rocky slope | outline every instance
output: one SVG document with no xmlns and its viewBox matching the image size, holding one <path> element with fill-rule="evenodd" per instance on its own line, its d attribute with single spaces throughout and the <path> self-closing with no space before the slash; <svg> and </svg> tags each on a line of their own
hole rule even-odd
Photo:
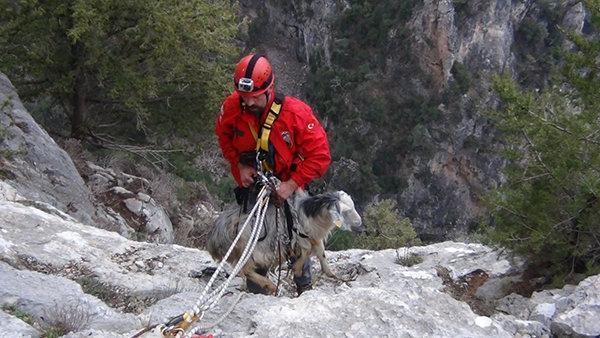
<svg viewBox="0 0 600 338">
<path fill-rule="evenodd" d="M 186 239 L 195 233 L 202 233 L 211 221 L 215 211 L 209 202 L 198 201 L 184 210 L 180 207 L 172 218 L 178 227 L 178 234 L 174 229 L 173 223 L 164 206 L 159 204 L 153 197 L 153 193 L 168 194 L 172 191 L 161 191 L 153 192 L 153 184 L 148 179 L 109 168 L 104 168 L 82 159 L 77 159 L 77 164 L 34 120 L 24 107 L 10 81 L 5 75 L 0 73 L 0 178 L 16 188 L 22 197 L 21 203 L 32 205 L 42 209 L 52 210 L 56 209 L 86 224 L 114 231 L 127 238 L 160 243 L 174 243 L 176 235 L 181 242 L 194 242 Z"/>
<path fill-rule="evenodd" d="M 297 298 L 292 297 L 287 277 L 279 297 L 245 294 L 227 319 L 209 331 L 220 336 L 251 336 L 280 337 L 293 335 L 312 336 L 446 336 L 482 337 L 541 336 L 551 334 L 573 334 L 581 336 L 600 335 L 600 277 L 590 277 L 576 286 L 536 293 L 529 299 L 514 294 L 498 300 L 477 293 L 495 294 L 511 279 L 518 278 L 520 264 L 482 245 L 446 242 L 428 246 L 376 252 L 359 250 L 330 253 L 329 257 L 334 273 L 352 281 L 344 282 L 318 277 L 314 289 Z M 61 328 L 68 337 L 128 337 L 149 323 L 157 323 L 191 308 L 196 302 L 214 264 L 206 252 L 173 245 L 133 242 L 115 233 L 85 225 L 56 209 L 41 210 L 35 206 L 22 204 L 23 196 L 2 181 L 0 199 L 0 306 L 0 337 L 39 337 L 52 328 Z M 234 296 L 227 296 L 214 312 L 207 313 L 201 325 L 213 322 L 228 308 Z M 410 267 L 397 264 L 398 253 L 419 255 L 423 262 Z M 243 292 L 243 281 L 236 277 L 230 288 L 233 293 Z M 470 308 L 464 300 L 472 301 L 480 296 L 488 305 Z"/>
<path fill-rule="evenodd" d="M 499 142 L 494 127 L 484 116 L 484 112 L 495 109 L 497 102 L 490 88 L 492 76 L 502 73 L 508 74 L 527 86 L 541 88 L 550 74 L 552 49 L 561 43 L 560 29 L 582 32 L 586 26 L 586 11 L 581 1 L 438 0 L 365 2 L 324 0 L 306 0 L 284 1 L 270 0 L 263 3 L 242 0 L 241 12 L 248 24 L 248 48 L 265 52 L 271 57 L 277 72 L 280 91 L 307 99 L 327 125 L 335 160 L 334 169 L 326 180 L 330 186 L 352 192 L 366 203 L 376 193 L 396 199 L 403 214 L 411 219 L 423 239 L 459 238 L 485 214 L 481 198 L 485 192 L 501 183 L 503 162 L 496 152 Z"/>
<path fill-rule="evenodd" d="M 14 186 L 19 189 L 22 195 L 33 200 L 46 202 L 64 210 L 78 219 L 87 223 L 91 223 L 95 212 L 90 193 L 76 169 L 70 157 L 56 143 L 33 119 L 23 106 L 14 88 L 5 75 L 0 74 L 0 178 L 11 181 Z"/>
<path fill-rule="evenodd" d="M 464 336 L 473 337 L 563 334 L 590 336 L 600 335 L 599 312 L 600 277 L 590 277 L 576 286 L 536 293 L 530 298 L 505 293 L 521 279 L 522 263 L 482 245 L 447 242 L 433 245 L 376 252 L 357 250 L 328 253 L 334 273 L 348 281 L 329 280 L 316 274 L 314 289 L 295 299 L 290 277 L 284 278 L 279 297 L 245 294 L 226 320 L 209 330 L 221 336 L 262 336 L 277 337 L 293 335 L 322 336 L 365 335 L 388 336 Z M 3 176 L 0 184 L 0 337 L 38 337 L 61 334 L 71 337 L 129 337 L 147 325 L 164 322 L 167 318 L 180 314 L 195 304 L 215 264 L 206 252 L 176 245 L 132 241 L 117 233 L 98 228 L 68 206 L 73 197 L 61 195 L 59 183 L 55 195 L 19 181 L 20 174 Z M 58 155 L 32 151 L 26 153 L 28 161 L 15 157 L 3 158 L 7 173 L 33 173 L 41 159 L 59 157 L 72 177 L 70 183 L 75 184 L 93 200 L 103 192 L 105 205 L 116 209 L 129 237 L 135 231 L 128 224 L 144 224 L 146 229 L 141 233 L 158 235 L 143 238 L 160 242 L 171 242 L 170 229 L 157 227 L 170 223 L 155 221 L 162 209 L 154 199 L 138 190 L 149 183 L 142 178 L 120 173 L 87 163 L 89 191 L 75 170 L 69 157 L 54 144 L 22 108 L 14 126 L 9 122 L 2 126 L 24 130 L 23 120 L 40 136 L 29 140 L 29 149 L 42 149 L 49 144 Z M 228 308 L 234 297 L 229 294 L 214 312 L 207 313 L 200 325 L 212 323 Z M 52 177 L 40 176 L 39 187 L 53 187 L 61 174 L 55 173 Z M 236 277 L 228 290 L 235 294 L 244 291 L 244 281 Z M 401 265 L 411 255 L 418 256 L 421 262 L 412 266 Z M 20 107 L 17 96 L 7 84 L 13 105 Z M 8 136 L 1 142 L 5 148 L 14 140 Z M 9 136 L 22 136 L 14 129 L 9 129 Z M 4 116 L 14 116 L 14 110 L 4 110 Z M 148 232 L 149 227 L 163 230 Z"/>
</svg>

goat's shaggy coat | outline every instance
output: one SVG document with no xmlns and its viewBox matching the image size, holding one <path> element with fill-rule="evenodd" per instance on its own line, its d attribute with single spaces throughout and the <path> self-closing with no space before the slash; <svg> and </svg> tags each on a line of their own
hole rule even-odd
<svg viewBox="0 0 600 338">
<path fill-rule="evenodd" d="M 270 269 L 276 266 L 281 262 L 285 262 L 290 254 L 296 258 L 293 268 L 295 277 L 301 276 L 303 263 L 310 255 L 316 255 L 319 260 L 323 272 L 328 276 L 335 277 L 328 266 L 324 253 L 324 241 L 336 225 L 346 230 L 360 231 L 362 222 L 349 195 L 342 191 L 309 197 L 304 191 L 298 191 L 288 200 L 297 232 L 289 238 L 286 220 L 283 209 L 279 210 L 272 205 L 268 206 L 262 232 L 259 237 L 265 239 L 258 242 L 251 258 L 241 270 L 241 274 L 267 290 L 271 293 L 275 292 L 276 287 L 269 279 L 257 273 L 256 269 L 260 267 Z M 221 213 L 209 235 L 207 247 L 209 252 L 215 260 L 221 260 L 229 248 L 239 229 L 246 219 L 248 215 L 239 213 L 239 206 L 233 205 Z M 239 259 L 251 233 L 251 226 L 247 226 L 243 234 L 228 259 L 229 263 L 235 265 Z M 282 241 L 282 248 L 287 243 L 291 243 L 292 253 L 281 250 L 281 257 L 278 257 L 278 240 Z"/>
</svg>

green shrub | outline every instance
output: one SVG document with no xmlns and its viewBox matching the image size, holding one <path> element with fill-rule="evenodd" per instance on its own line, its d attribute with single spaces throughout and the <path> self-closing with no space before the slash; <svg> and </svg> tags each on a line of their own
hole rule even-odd
<svg viewBox="0 0 600 338">
<path fill-rule="evenodd" d="M 417 245 L 421 243 L 409 219 L 406 218 L 402 219 L 397 210 L 395 201 L 389 199 L 385 199 L 380 201 L 376 201 L 368 205 L 363 216 L 363 222 L 366 227 L 366 233 L 359 235 L 344 231 L 338 231 L 334 233 L 328 242 L 327 246 L 328 250 L 343 250 L 353 248 L 357 248 L 373 250 L 379 250 Z"/>
<path fill-rule="evenodd" d="M 344 250 L 354 248 L 354 243 L 356 236 L 352 233 L 348 231 L 340 230 L 336 230 L 328 240 L 326 245 L 326 249 L 334 251 Z"/>
<path fill-rule="evenodd" d="M 576 282 L 584 276 L 598 273 L 600 269 L 600 243 L 598 239 L 600 228 L 600 139 L 598 132 L 600 117 L 600 74 L 588 70 L 599 68 L 598 52 L 600 48 L 600 42 L 573 35 L 572 40 L 578 48 L 574 52 L 565 52 L 562 74 L 556 74 L 553 86 L 541 92 L 521 90 L 509 77 L 496 79 L 495 88 L 501 99 L 502 105 L 499 110 L 490 115 L 503 132 L 505 144 L 504 155 L 509 164 L 504 171 L 508 181 L 488 197 L 495 227 L 491 234 L 492 240 L 529 257 L 531 262 L 540 266 L 550 266 L 550 273 L 556 285 L 569 281 Z M 590 8 L 594 8 L 593 17 L 600 18 L 600 0 L 590 0 Z"/>
<path fill-rule="evenodd" d="M 410 267 L 420 263 L 423 262 L 423 258 L 420 256 L 414 253 L 409 253 L 407 249 L 405 247 L 405 250 L 401 253 L 397 248 L 396 251 L 396 258 L 395 263 L 404 266 Z"/>
<path fill-rule="evenodd" d="M 530 257 L 533 262 L 551 264 L 555 279 L 563 279 L 565 274 L 590 273 L 600 264 L 600 246 L 596 237 L 600 230 L 600 174 L 597 169 L 600 165 L 600 147 L 594 135 L 587 141 L 586 136 L 597 134 L 598 108 L 576 113 L 571 105 L 570 99 L 560 92 L 551 90 L 540 95 L 533 93 L 523 93 L 508 79 L 497 81 L 496 88 L 505 106 L 501 111 L 495 114 L 497 123 L 503 131 L 507 142 L 504 155 L 510 164 L 504 169 L 508 182 L 487 198 L 492 212 L 495 229 L 492 233 L 493 240 Z"/>
<path fill-rule="evenodd" d="M 30 314 L 26 312 L 14 305 L 6 305 L 2 307 L 3 311 L 16 317 L 28 324 L 33 326 L 35 322 L 33 318 Z"/>
<path fill-rule="evenodd" d="M 450 86 L 456 86 L 455 92 L 456 92 L 454 96 L 458 96 L 463 94 L 468 91 L 472 84 L 472 77 L 471 73 L 467 67 L 463 63 L 455 62 L 451 69 L 451 73 L 455 81 Z"/>
<path fill-rule="evenodd" d="M 367 206 L 363 217 L 363 221 L 367 229 L 366 235 L 357 237 L 355 243 L 358 247 L 375 250 L 379 250 L 391 248 L 397 248 L 407 246 L 411 246 L 420 243 L 416 233 L 409 219 L 407 218 L 402 219 L 397 210 L 395 201 L 388 199 L 374 202 Z"/>
</svg>

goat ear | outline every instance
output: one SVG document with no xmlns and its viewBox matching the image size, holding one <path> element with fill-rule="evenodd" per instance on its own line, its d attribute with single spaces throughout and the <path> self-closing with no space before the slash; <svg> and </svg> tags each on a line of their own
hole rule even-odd
<svg viewBox="0 0 600 338">
<path fill-rule="evenodd" d="M 333 222 L 337 228 L 341 228 L 343 224 L 343 218 L 340 213 L 336 211 L 332 211 L 331 213 Z"/>
</svg>

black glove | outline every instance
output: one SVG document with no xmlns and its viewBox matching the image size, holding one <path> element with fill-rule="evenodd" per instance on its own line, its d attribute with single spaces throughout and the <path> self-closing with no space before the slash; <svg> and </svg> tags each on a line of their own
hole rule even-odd
<svg viewBox="0 0 600 338">
<path fill-rule="evenodd" d="M 234 192 L 237 204 L 241 206 L 243 205 L 245 201 L 247 201 L 250 189 L 248 188 L 241 187 L 237 186 L 239 187 L 234 188 Z"/>
</svg>

